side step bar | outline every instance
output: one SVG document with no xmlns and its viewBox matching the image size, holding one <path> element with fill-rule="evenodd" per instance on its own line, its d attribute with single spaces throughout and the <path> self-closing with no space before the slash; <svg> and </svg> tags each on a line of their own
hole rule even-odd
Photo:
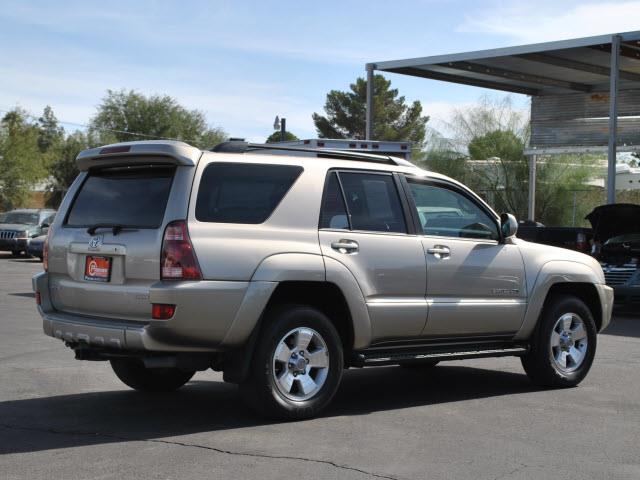
<svg viewBox="0 0 640 480">
<path fill-rule="evenodd" d="M 470 350 L 468 346 L 464 350 L 456 351 L 439 351 L 435 350 L 429 351 L 403 350 L 387 351 L 366 351 L 355 352 L 352 365 L 356 367 L 391 365 L 403 362 L 419 362 L 423 360 L 458 360 L 476 358 L 511 356 L 521 356 L 527 353 L 529 348 L 525 346 L 513 346 L 502 348 L 475 348 Z"/>
</svg>

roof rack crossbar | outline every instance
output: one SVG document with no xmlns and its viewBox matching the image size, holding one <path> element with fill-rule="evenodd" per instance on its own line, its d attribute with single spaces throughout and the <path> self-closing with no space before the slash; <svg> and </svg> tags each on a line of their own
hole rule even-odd
<svg viewBox="0 0 640 480">
<path fill-rule="evenodd" d="M 210 150 L 214 152 L 237 153 L 242 153 L 260 150 L 277 150 L 287 152 L 293 152 L 314 153 L 320 158 L 329 158 L 351 160 L 382 163 L 401 166 L 399 165 L 405 165 L 401 159 L 396 159 L 390 156 L 383 155 L 344 151 L 340 150 L 319 148 L 311 148 L 288 146 L 279 146 L 276 144 L 258 144 L 241 141 L 229 141 L 218 144 Z"/>
</svg>

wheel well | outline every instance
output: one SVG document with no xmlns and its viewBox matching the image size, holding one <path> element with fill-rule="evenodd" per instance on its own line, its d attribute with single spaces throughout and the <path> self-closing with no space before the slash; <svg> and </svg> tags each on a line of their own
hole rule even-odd
<svg viewBox="0 0 640 480">
<path fill-rule="evenodd" d="M 314 307 L 323 312 L 331 321 L 336 328 L 342 341 L 345 359 L 350 358 L 349 353 L 353 347 L 354 335 L 351 315 L 345 298 L 339 287 L 332 283 L 328 282 L 287 281 L 279 283 L 268 302 L 266 310 L 284 304 L 302 304 Z"/>
<path fill-rule="evenodd" d="M 587 305 L 591 312 L 595 322 L 597 331 L 600 331 L 602 324 L 602 310 L 598 293 L 594 285 L 589 283 L 557 283 L 552 285 L 547 294 L 545 302 L 545 307 L 548 300 L 555 294 L 568 294 L 573 295 L 579 298 Z"/>
</svg>

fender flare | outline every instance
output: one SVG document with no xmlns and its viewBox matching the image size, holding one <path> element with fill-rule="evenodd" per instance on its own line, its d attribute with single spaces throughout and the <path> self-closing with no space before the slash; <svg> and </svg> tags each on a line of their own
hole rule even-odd
<svg viewBox="0 0 640 480">
<path fill-rule="evenodd" d="M 225 347 L 241 347 L 258 327 L 261 316 L 279 282 L 288 281 L 325 281 L 325 270 L 322 256 L 315 254 L 293 253 L 284 253 L 266 257 L 255 270 L 240 306 L 220 346 Z"/>
<path fill-rule="evenodd" d="M 366 348 L 370 344 L 372 336 L 371 322 L 363 293 L 356 279 L 348 268 L 337 260 L 321 255 L 298 253 L 285 253 L 267 257 L 258 267 L 251 281 L 272 282 L 295 281 L 321 281 L 335 284 L 343 294 L 350 312 L 354 336 L 353 349 Z"/>
<path fill-rule="evenodd" d="M 372 334 L 370 319 L 363 294 L 353 274 L 340 262 L 320 255 L 292 253 L 274 255 L 266 258 L 255 271 L 244 299 L 221 346 L 233 348 L 228 352 L 227 363 L 224 369 L 224 381 L 241 384 L 247 377 L 253 352 L 261 326 L 262 314 L 278 284 L 285 281 L 316 281 L 333 283 L 339 288 L 345 299 L 351 315 L 354 337 L 354 349 L 366 348 L 370 343 Z"/>
<path fill-rule="evenodd" d="M 540 268 L 529 297 L 527 307 L 521 328 L 518 333 L 514 338 L 516 340 L 524 340 L 529 338 L 537 325 L 539 317 L 550 289 L 553 286 L 560 283 L 580 283 L 599 284 L 603 281 L 592 268 L 585 264 L 568 260 L 553 260 L 546 263 Z"/>
<path fill-rule="evenodd" d="M 318 254 L 304 253 L 283 253 L 269 256 L 264 259 L 257 267 L 252 277 L 251 281 L 267 281 L 271 282 L 294 281 L 325 281 L 325 266 L 322 255 Z"/>
<path fill-rule="evenodd" d="M 347 303 L 351 316 L 354 339 L 353 349 L 357 350 L 365 348 L 370 345 L 372 337 L 372 329 L 371 322 L 363 293 L 356 279 L 350 270 L 343 264 L 336 260 L 329 257 L 324 257 L 326 270 L 326 281 L 335 284 L 341 291 Z"/>
</svg>

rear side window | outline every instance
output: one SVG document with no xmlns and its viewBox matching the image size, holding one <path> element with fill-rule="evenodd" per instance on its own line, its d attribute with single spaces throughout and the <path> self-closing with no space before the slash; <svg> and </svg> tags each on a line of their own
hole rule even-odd
<svg viewBox="0 0 640 480">
<path fill-rule="evenodd" d="M 319 228 L 342 229 L 349 229 L 349 223 L 345 205 L 336 172 L 330 173 L 328 181 L 326 185 L 322 203 Z"/>
<path fill-rule="evenodd" d="M 303 170 L 301 166 L 277 165 L 240 164 L 223 164 L 214 163 L 207 166 L 202 175 L 196 205 L 196 220 L 205 222 L 256 224 L 263 223 L 273 212 Z"/>
<path fill-rule="evenodd" d="M 390 174 L 359 173 L 351 172 L 340 172 L 339 177 L 346 201 L 346 209 L 351 221 L 352 230 L 401 233 L 406 233 L 407 230 L 399 197 L 393 178 Z M 345 226 L 336 226 L 335 228 L 348 228 Z"/>
<path fill-rule="evenodd" d="M 175 168 L 158 166 L 115 168 L 91 172 L 82 185 L 72 205 L 66 221 L 66 226 L 77 227 L 88 227 L 99 224 L 128 226 L 139 228 L 157 228 L 161 226 L 170 192 Z"/>
</svg>

